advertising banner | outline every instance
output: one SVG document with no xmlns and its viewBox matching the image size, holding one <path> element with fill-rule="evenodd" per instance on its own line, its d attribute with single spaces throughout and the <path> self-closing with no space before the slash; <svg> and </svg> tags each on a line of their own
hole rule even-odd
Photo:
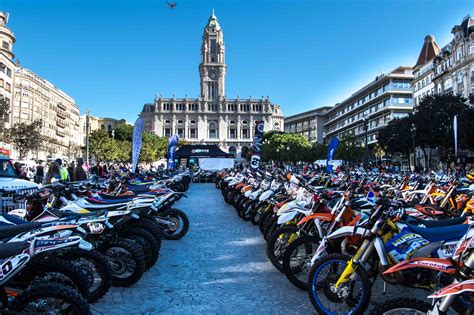
<svg viewBox="0 0 474 315">
<path fill-rule="evenodd" d="M 175 167 L 175 162 L 174 160 L 176 148 L 179 142 L 179 136 L 176 134 L 169 139 L 168 152 L 168 169 L 174 169 Z"/>
<path fill-rule="evenodd" d="M 339 144 L 339 142 L 338 138 L 332 138 L 332 139 L 328 147 L 328 151 L 326 165 L 326 172 L 330 173 L 331 172 L 333 167 L 332 163 L 335 155 L 335 153 Z"/>
<path fill-rule="evenodd" d="M 259 168 L 260 164 L 261 156 L 263 145 L 264 122 L 265 121 L 256 121 L 255 124 L 255 128 L 254 137 L 252 145 L 252 152 L 251 159 L 250 163 L 252 170 L 256 170 Z"/>
<path fill-rule="evenodd" d="M 144 124 L 143 120 L 140 116 L 135 122 L 133 132 L 132 153 L 132 173 L 135 172 L 138 162 L 141 149 L 142 145 L 142 133 L 144 128 Z"/>
</svg>

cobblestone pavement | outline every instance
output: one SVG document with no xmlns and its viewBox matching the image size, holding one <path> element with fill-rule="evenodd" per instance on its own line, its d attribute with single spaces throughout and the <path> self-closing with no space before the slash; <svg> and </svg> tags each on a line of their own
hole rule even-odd
<svg viewBox="0 0 474 315">
<path fill-rule="evenodd" d="M 156 266 L 149 270 L 137 284 L 128 288 L 112 288 L 104 298 L 91 306 L 94 314 L 313 314 L 313 310 L 307 294 L 293 286 L 286 277 L 274 268 L 267 258 L 265 252 L 265 243 L 257 227 L 238 218 L 233 208 L 225 203 L 219 191 L 211 184 L 192 184 L 187 194 L 189 198 L 182 198 L 175 206 L 186 212 L 190 220 L 190 228 L 188 233 L 183 239 L 176 241 L 163 241 L 160 258 Z M 380 302 L 388 297 L 381 295 L 382 287 L 379 283 L 373 288 L 373 301 Z M 398 287 L 394 290 L 390 289 L 390 295 L 403 291 Z"/>
</svg>

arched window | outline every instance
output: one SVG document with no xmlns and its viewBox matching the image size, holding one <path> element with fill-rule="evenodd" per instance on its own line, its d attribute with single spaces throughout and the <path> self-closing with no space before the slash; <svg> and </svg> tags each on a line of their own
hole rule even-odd
<svg viewBox="0 0 474 315">
<path fill-rule="evenodd" d="M 101 127 L 101 129 L 105 129 L 105 125 L 102 124 Z"/>
<path fill-rule="evenodd" d="M 209 123 L 209 138 L 212 139 L 217 139 L 218 137 L 218 129 L 217 122 L 213 121 L 212 121 L 210 122 Z"/>
</svg>

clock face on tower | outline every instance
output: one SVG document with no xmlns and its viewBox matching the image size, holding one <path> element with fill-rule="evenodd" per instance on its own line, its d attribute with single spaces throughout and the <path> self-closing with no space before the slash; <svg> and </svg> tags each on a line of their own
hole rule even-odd
<svg viewBox="0 0 474 315">
<path fill-rule="evenodd" d="M 218 78 L 218 71 L 216 69 L 213 69 L 209 70 L 209 75 L 210 79 L 215 80 Z"/>
</svg>

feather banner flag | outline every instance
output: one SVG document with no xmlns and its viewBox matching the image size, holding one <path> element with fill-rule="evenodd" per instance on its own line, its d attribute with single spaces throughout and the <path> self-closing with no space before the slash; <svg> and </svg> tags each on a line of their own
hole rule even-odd
<svg viewBox="0 0 474 315">
<path fill-rule="evenodd" d="M 142 134 L 144 127 L 144 122 L 143 120 L 140 116 L 135 122 L 133 130 L 132 154 L 132 173 L 135 172 L 138 162 L 142 145 Z"/>
</svg>

